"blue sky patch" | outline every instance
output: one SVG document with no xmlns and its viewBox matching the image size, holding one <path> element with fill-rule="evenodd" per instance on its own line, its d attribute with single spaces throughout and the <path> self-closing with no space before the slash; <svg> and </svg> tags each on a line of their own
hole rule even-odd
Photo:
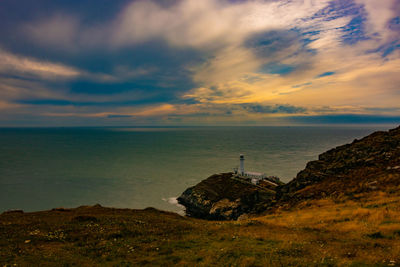
<svg viewBox="0 0 400 267">
<path fill-rule="evenodd" d="M 328 71 L 330 72 L 325 72 L 321 74 L 320 73 L 317 77 L 316 75 L 316 78 L 320 78 L 333 75 L 336 73 L 333 71 Z"/>
<path fill-rule="evenodd" d="M 360 41 L 366 40 L 370 39 L 366 36 L 365 28 L 365 24 L 366 18 L 360 15 L 358 16 L 353 18 L 348 25 L 346 25 L 343 29 L 343 34 L 342 39 L 345 44 L 353 45 Z"/>
<path fill-rule="evenodd" d="M 294 71 L 295 71 L 296 68 L 294 66 L 278 63 L 268 63 L 270 64 L 263 65 L 259 70 L 259 72 L 264 73 L 274 74 L 285 75 L 289 74 Z"/>
</svg>

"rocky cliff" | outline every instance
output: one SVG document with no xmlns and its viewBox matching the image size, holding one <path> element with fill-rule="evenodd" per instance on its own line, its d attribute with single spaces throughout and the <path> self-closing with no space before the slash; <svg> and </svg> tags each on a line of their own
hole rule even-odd
<svg viewBox="0 0 400 267">
<path fill-rule="evenodd" d="M 380 190 L 388 192 L 395 190 L 400 191 L 400 126 L 387 132 L 376 132 L 359 140 L 355 140 L 351 143 L 337 147 L 319 155 L 318 160 L 307 163 L 306 168 L 298 173 L 294 179 L 286 184 L 282 184 L 277 187 L 259 187 L 233 179 L 231 173 L 214 175 L 185 191 L 178 199 L 179 203 L 185 206 L 187 215 L 199 218 L 210 219 L 236 219 L 244 213 L 259 213 L 278 206 L 295 204 L 307 199 L 315 199 L 329 197 L 353 196 L 358 193 Z"/>
<path fill-rule="evenodd" d="M 359 140 L 355 140 L 351 143 L 337 147 L 319 155 L 318 160 L 309 162 L 304 170 L 300 171 L 292 181 L 278 188 L 277 197 L 282 201 L 296 201 L 309 198 L 319 198 L 327 196 L 351 195 L 351 194 L 374 190 L 390 190 L 400 184 L 400 127 L 385 132 L 381 130 Z"/>
<path fill-rule="evenodd" d="M 189 188 L 178 198 L 178 202 L 186 207 L 186 215 L 193 217 L 214 220 L 225 220 L 236 219 L 243 214 L 248 213 L 256 213 L 264 210 L 273 204 L 275 191 L 261 187 L 257 187 L 249 183 L 233 178 L 232 173 L 222 173 L 213 175 L 194 186 Z"/>
</svg>

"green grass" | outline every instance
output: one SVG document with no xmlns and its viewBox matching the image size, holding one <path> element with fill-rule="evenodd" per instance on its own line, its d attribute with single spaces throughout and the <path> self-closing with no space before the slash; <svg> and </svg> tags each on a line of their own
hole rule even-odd
<svg viewBox="0 0 400 267">
<path fill-rule="evenodd" d="M 0 216 L 0 266 L 30 266 L 34 265 L 49 266 L 167 266 L 175 265 L 186 266 L 394 266 L 400 264 L 400 208 L 397 204 L 398 194 L 375 193 L 362 196 L 363 202 L 349 200 L 338 203 L 328 198 L 300 204 L 290 210 L 276 210 L 274 213 L 241 221 L 222 222 L 218 221 L 207 221 L 184 217 L 171 213 L 158 211 L 154 209 L 138 210 L 104 208 L 98 206 L 30 213 L 5 213 Z"/>
</svg>

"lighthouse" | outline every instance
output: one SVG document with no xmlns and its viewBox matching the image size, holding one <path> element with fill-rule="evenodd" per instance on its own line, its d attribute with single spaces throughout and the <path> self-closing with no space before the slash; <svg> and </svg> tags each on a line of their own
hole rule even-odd
<svg viewBox="0 0 400 267">
<path fill-rule="evenodd" d="M 244 155 L 242 154 L 240 154 L 240 164 L 239 173 L 240 175 L 244 175 L 245 171 L 244 170 Z"/>
<path fill-rule="evenodd" d="M 254 172 L 250 171 L 245 171 L 244 166 L 244 155 L 242 154 L 240 154 L 239 160 L 240 158 L 240 163 L 239 168 L 234 168 L 234 173 L 236 176 L 234 177 L 237 177 L 248 180 L 249 178 L 251 182 L 252 183 L 256 185 L 262 180 L 264 180 L 266 177 L 265 173 Z"/>
</svg>

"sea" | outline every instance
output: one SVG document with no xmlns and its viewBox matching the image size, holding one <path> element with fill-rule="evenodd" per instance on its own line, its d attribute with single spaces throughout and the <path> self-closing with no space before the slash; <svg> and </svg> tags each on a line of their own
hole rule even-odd
<svg viewBox="0 0 400 267">
<path fill-rule="evenodd" d="M 394 127 L 379 125 L 363 126 L 340 126 L 230 127 L 109 127 L 21 128 L 0 128 L 0 212 L 17 209 L 28 211 L 36 211 L 62 207 L 66 208 L 98 204 L 109 207 L 140 209 L 148 207 L 182 213 L 182 207 L 177 205 L 176 198 L 187 188 L 216 173 L 229 172 L 239 164 L 239 154 L 245 155 L 245 169 L 249 171 L 262 172 L 269 176 L 277 176 L 285 183 L 294 178 L 299 171 L 303 169 L 308 161 L 317 159 L 319 154 L 327 150 L 365 136 L 377 130 L 386 130 Z"/>
</svg>

